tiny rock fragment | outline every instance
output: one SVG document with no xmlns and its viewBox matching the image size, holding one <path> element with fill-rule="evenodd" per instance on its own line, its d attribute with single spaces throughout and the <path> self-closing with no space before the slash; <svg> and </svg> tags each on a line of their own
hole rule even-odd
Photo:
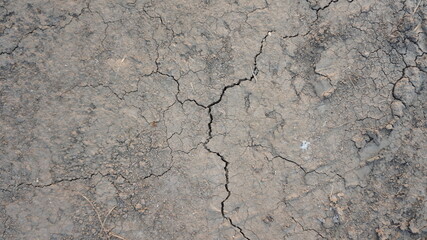
<svg viewBox="0 0 427 240">
<path fill-rule="evenodd" d="M 331 88 L 327 90 L 322 93 L 322 97 L 324 98 L 328 98 L 335 92 L 335 88 Z"/>
<path fill-rule="evenodd" d="M 336 208 L 338 215 L 337 215 L 339 218 L 339 220 L 343 221 L 345 220 L 344 211 L 345 208 L 341 207 L 337 207 L 337 210 Z"/>
<path fill-rule="evenodd" d="M 366 160 L 367 163 L 369 163 L 379 160 L 383 158 L 381 155 L 377 155 L 377 156 L 372 157 Z"/>
<path fill-rule="evenodd" d="M 400 101 L 393 101 L 391 105 L 392 112 L 394 116 L 401 117 L 403 116 L 403 111 L 405 107 L 403 103 Z"/>
<path fill-rule="evenodd" d="M 415 88 L 409 80 L 408 78 L 403 78 L 397 82 L 394 87 L 393 94 L 395 98 L 400 100 L 406 105 L 410 104 L 413 100 L 416 94 L 415 92 Z"/>
<path fill-rule="evenodd" d="M 378 235 L 380 238 L 381 239 L 383 239 L 384 233 L 384 231 L 380 228 L 378 228 L 375 230 Z"/>
<path fill-rule="evenodd" d="M 420 232 L 420 229 L 415 226 L 415 219 L 412 219 L 409 224 L 409 228 L 412 233 L 417 234 Z"/>
<path fill-rule="evenodd" d="M 358 149 L 360 149 L 364 147 L 366 143 L 366 141 L 364 137 L 362 135 L 358 134 L 359 135 L 354 136 L 352 139 Z"/>
<path fill-rule="evenodd" d="M 122 184 L 120 183 L 124 183 L 125 179 L 123 177 L 119 176 L 116 181 L 116 182 Z"/>
<path fill-rule="evenodd" d="M 407 230 L 408 226 L 408 222 L 404 221 L 399 224 L 399 228 L 404 231 L 405 230 Z"/>
</svg>

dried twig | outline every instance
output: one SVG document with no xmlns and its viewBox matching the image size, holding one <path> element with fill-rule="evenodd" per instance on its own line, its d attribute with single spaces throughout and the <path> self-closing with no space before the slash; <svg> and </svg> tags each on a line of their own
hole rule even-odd
<svg viewBox="0 0 427 240">
<path fill-rule="evenodd" d="M 104 226 L 104 222 L 106 221 L 102 221 L 101 216 L 99 212 L 95 206 L 92 201 L 90 201 L 87 197 L 80 193 L 78 194 L 81 195 L 91 206 L 95 212 L 97 216 L 99 222 L 101 226 L 101 230 L 107 235 L 107 238 L 109 238 L 109 235 Z"/>
<path fill-rule="evenodd" d="M 418 4 L 417 5 L 414 10 L 412 15 L 414 15 L 417 11 L 420 5 L 423 0 L 419 0 Z"/>
<path fill-rule="evenodd" d="M 102 226 L 105 226 L 105 223 L 108 217 L 115 208 L 117 206 L 114 206 L 114 207 L 110 209 L 110 210 L 105 217 L 104 220 L 102 224 Z"/>
<path fill-rule="evenodd" d="M 104 220 L 103 221 L 101 215 L 96 207 L 92 201 L 87 197 L 80 193 L 77 193 L 86 200 L 91 206 L 95 212 L 97 216 L 99 222 L 101 226 L 101 231 L 105 233 L 107 239 L 111 239 L 109 238 L 112 237 L 122 240 L 127 240 L 127 239 L 113 232 L 110 231 L 112 230 L 107 230 L 105 227 L 106 220 L 107 220 L 109 216 L 115 208 L 115 206 L 109 210 L 105 216 Z"/>
<path fill-rule="evenodd" d="M 252 75 L 255 81 L 255 82 L 259 82 L 258 81 L 257 77 L 255 73 L 255 69 L 253 69 L 251 68 Z"/>
<path fill-rule="evenodd" d="M 121 240 L 127 240 L 127 239 L 123 237 L 112 232 L 110 232 L 110 234 L 111 236 Z"/>
</svg>

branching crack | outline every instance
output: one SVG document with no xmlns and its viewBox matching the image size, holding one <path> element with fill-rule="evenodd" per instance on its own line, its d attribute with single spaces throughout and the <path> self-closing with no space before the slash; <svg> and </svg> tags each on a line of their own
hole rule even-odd
<svg viewBox="0 0 427 240">
<path fill-rule="evenodd" d="M 167 173 L 172 169 L 173 165 L 173 162 L 170 167 L 161 173 L 159 174 L 150 173 L 149 175 L 143 178 L 144 180 L 149 178 L 154 177 L 158 178 L 161 177 Z"/>
<path fill-rule="evenodd" d="M 231 192 L 229 188 L 229 171 L 228 167 L 230 163 L 226 160 L 225 159 L 220 153 L 212 151 L 205 145 L 206 150 L 216 155 L 223 161 L 225 165 L 224 164 L 225 180 L 226 178 L 225 188 L 227 192 L 227 196 L 226 197 L 221 203 L 221 213 L 223 217 L 223 218 L 227 219 L 232 226 L 237 229 L 238 229 L 241 234 L 244 238 L 249 240 L 249 239 L 245 234 L 242 228 L 237 225 L 233 223 L 232 219 L 226 215 L 225 210 L 225 203 L 229 198 L 231 196 Z"/>
<path fill-rule="evenodd" d="M 320 236 L 322 238 L 326 238 L 316 230 L 311 228 L 306 228 L 298 221 L 293 217 L 291 217 L 293 221 L 299 225 L 303 230 L 304 231 L 312 231 L 316 232 L 316 234 Z"/>
<path fill-rule="evenodd" d="M 257 58 L 261 55 L 263 51 L 264 45 L 268 37 L 274 31 L 269 31 L 263 38 L 258 52 L 254 58 L 253 70 L 251 76 L 248 78 L 241 79 L 235 83 L 225 86 L 222 90 L 220 97 L 215 101 L 206 106 L 201 105 L 194 100 L 187 100 L 195 102 L 198 105 L 208 109 L 209 118 L 210 118 L 208 125 L 208 137 L 204 145 L 205 149 L 209 152 L 219 157 L 224 164 L 225 186 L 224 186 L 227 193 L 226 197 L 221 203 L 221 211 L 223 218 L 227 220 L 235 229 L 237 229 L 244 238 L 250 240 L 245 234 L 242 228 L 235 224 L 231 218 L 225 214 L 225 202 L 230 198 L 231 194 L 229 187 L 229 166 L 230 162 L 225 159 L 224 156 L 219 153 L 212 150 L 208 147 L 208 144 L 213 137 L 212 130 L 213 117 L 212 110 L 213 107 L 222 101 L 223 97 L 228 89 L 232 88 L 241 84 L 242 82 L 256 80 L 256 76 L 258 75 L 259 71 L 257 64 Z"/>
<path fill-rule="evenodd" d="M 82 180 L 89 180 L 98 175 L 102 176 L 103 177 L 110 177 L 108 176 L 117 177 L 122 177 L 127 183 L 131 183 L 130 182 L 123 174 L 119 173 L 108 173 L 104 174 L 99 172 L 94 172 L 87 176 L 76 177 L 61 179 L 56 180 L 49 183 L 45 184 L 24 183 L 20 183 L 15 187 L 18 188 L 25 187 L 42 188 L 49 187 L 58 184 L 66 182 L 72 182 Z M 158 174 L 152 173 L 148 174 L 150 175 L 144 177 L 143 180 L 154 177 L 158 178 L 161 177 L 167 173 L 172 169 L 173 165 L 173 162 L 170 167 L 164 171 Z M 8 189 L 1 189 L 1 191 L 5 191 L 10 192 L 12 191 Z"/>
<path fill-rule="evenodd" d="M 323 7 L 314 5 L 310 0 L 306 0 L 306 1 L 309 5 L 309 6 L 312 10 L 316 12 L 316 18 L 314 22 L 318 21 L 319 17 L 320 11 L 322 11 L 326 9 L 333 3 L 335 3 L 339 1 L 340 0 L 331 0 L 324 6 Z M 351 3 L 353 1 L 347 1 Z"/>
<path fill-rule="evenodd" d="M 63 179 L 56 180 L 50 183 L 37 185 L 38 184 L 28 183 L 21 183 L 17 185 L 17 188 L 24 186 L 27 186 L 37 188 L 43 188 L 48 187 L 64 182 L 72 182 L 80 180 L 84 180 L 91 179 L 96 175 L 101 174 L 97 172 L 95 173 L 93 173 L 87 176 L 79 177 L 75 177 L 71 178 Z"/>
<path fill-rule="evenodd" d="M 307 174 L 313 171 L 309 171 L 309 172 L 299 164 L 296 162 L 292 160 L 285 157 L 279 155 L 279 156 L 274 157 L 273 159 L 275 158 L 279 158 L 286 161 L 291 163 L 299 167 L 304 173 L 305 174 Z"/>
<path fill-rule="evenodd" d="M 0 55 L 11 55 L 19 48 L 22 41 L 37 31 L 41 31 L 43 32 L 49 29 L 56 28 L 56 27 L 60 30 L 61 30 L 68 26 L 74 19 L 78 19 L 85 11 L 85 10 L 89 10 L 89 6 L 90 2 L 88 2 L 85 7 L 83 7 L 80 11 L 80 13 L 71 15 L 71 19 L 62 26 L 53 24 L 39 26 L 35 27 L 31 30 L 20 37 L 15 46 L 9 50 L 4 51 L 0 52 Z"/>
</svg>

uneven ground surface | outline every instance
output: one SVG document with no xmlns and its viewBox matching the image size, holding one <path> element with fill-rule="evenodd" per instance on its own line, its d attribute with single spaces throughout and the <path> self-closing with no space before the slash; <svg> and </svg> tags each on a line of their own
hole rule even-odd
<svg viewBox="0 0 427 240">
<path fill-rule="evenodd" d="M 0 0 L 0 239 L 252 239 L 427 239 L 427 88 L 427 1 L 418 0 L 95 0 Z"/>
</svg>

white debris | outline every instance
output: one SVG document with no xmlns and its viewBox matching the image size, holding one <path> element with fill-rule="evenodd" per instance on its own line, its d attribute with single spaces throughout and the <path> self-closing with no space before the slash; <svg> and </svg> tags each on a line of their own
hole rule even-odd
<svg viewBox="0 0 427 240">
<path fill-rule="evenodd" d="M 310 142 L 306 141 L 302 141 L 300 148 L 303 150 L 307 150 L 310 144 Z"/>
</svg>

